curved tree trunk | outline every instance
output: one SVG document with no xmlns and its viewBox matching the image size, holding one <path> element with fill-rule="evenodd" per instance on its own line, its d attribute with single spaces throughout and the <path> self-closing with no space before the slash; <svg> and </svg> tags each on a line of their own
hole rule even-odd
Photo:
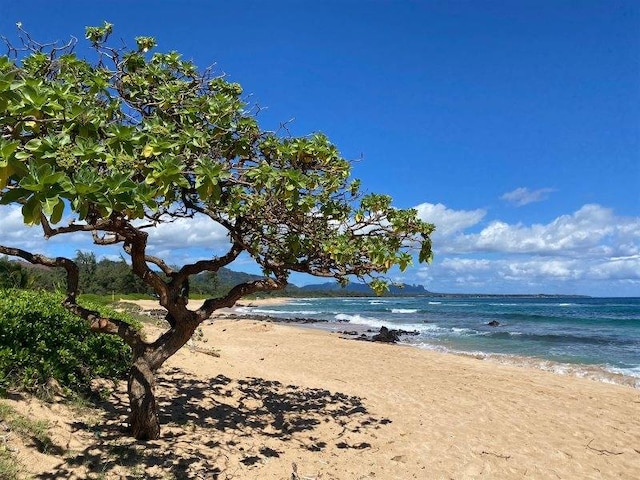
<svg viewBox="0 0 640 480">
<path fill-rule="evenodd" d="M 128 391 L 131 411 L 130 424 L 133 436 L 139 440 L 151 440 L 158 439 L 160 435 L 160 425 L 158 415 L 158 409 L 155 396 L 155 380 L 154 373 L 146 360 L 142 357 L 138 357 L 134 362 L 130 371 L 128 385 Z"/>
</svg>

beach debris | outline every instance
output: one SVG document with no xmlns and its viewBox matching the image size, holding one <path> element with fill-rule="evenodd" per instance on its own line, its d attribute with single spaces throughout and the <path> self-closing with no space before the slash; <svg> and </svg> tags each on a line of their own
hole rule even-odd
<svg viewBox="0 0 640 480">
<path fill-rule="evenodd" d="M 297 465 L 295 462 L 292 462 L 292 469 L 291 480 L 320 480 L 321 478 L 321 474 L 319 473 L 315 476 L 302 476 L 298 474 Z"/>
<path fill-rule="evenodd" d="M 481 454 L 486 455 L 491 455 L 496 457 L 499 458 L 507 460 L 511 458 L 511 455 L 505 455 L 489 451 L 484 451 L 484 449 L 481 453 Z"/>
<path fill-rule="evenodd" d="M 598 452 L 601 455 L 621 455 L 625 452 L 616 452 L 604 449 L 602 449 L 596 448 L 591 446 L 591 443 L 596 439 L 592 439 L 587 443 L 586 447 L 591 450 Z"/>
</svg>

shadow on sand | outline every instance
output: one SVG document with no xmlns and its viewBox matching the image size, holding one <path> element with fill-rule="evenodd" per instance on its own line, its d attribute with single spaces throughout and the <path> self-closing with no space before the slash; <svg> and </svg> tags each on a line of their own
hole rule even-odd
<svg viewBox="0 0 640 480">
<path fill-rule="evenodd" d="M 174 368 L 158 375 L 157 395 L 160 403 L 160 417 L 162 425 L 162 438 L 156 441 L 138 442 L 128 437 L 125 430 L 127 405 L 126 395 L 119 391 L 110 402 L 99 405 L 106 411 L 106 422 L 93 427 L 78 421 L 74 426 L 75 430 L 92 431 L 94 439 L 83 451 L 70 453 L 54 472 L 38 475 L 39 479 L 70 478 L 82 465 L 87 471 L 87 478 L 168 479 L 204 478 L 208 479 L 239 478 L 238 474 L 280 456 L 285 447 L 320 452 L 328 448 L 366 449 L 372 447 L 367 441 L 372 430 L 391 421 L 371 416 L 360 398 L 322 389 L 304 388 L 259 378 L 233 379 L 221 375 L 209 380 L 190 378 L 179 369 Z"/>
</svg>

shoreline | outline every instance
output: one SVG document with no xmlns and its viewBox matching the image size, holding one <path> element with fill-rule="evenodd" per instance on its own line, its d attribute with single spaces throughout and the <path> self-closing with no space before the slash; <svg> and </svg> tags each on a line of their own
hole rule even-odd
<svg viewBox="0 0 640 480">
<path fill-rule="evenodd" d="M 77 411 L 62 415 L 63 405 L 12 404 L 27 416 L 42 411 L 54 419 L 60 444 L 73 444 L 76 451 L 91 452 L 94 463 L 108 469 L 109 479 L 127 476 L 118 461 L 108 456 L 110 451 L 135 452 L 136 472 L 148 478 L 162 478 L 167 471 L 180 473 L 180 478 L 255 478 L 274 480 L 292 477 L 294 467 L 301 478 L 380 480 L 460 478 L 607 478 L 636 479 L 640 457 L 640 393 L 637 389 L 440 352 L 372 342 L 350 341 L 324 330 L 295 325 L 217 317 L 202 324 L 202 334 L 171 357 L 157 374 L 157 393 L 162 421 L 162 438 L 142 447 L 131 438 L 96 434 L 116 431 L 127 422 L 126 381 L 114 390 L 108 402 L 119 407 L 103 412 L 104 420 L 85 430 L 79 429 Z M 80 464 L 32 451 L 20 461 L 35 475 L 50 478 L 90 478 L 91 464 Z M 146 323 L 144 329 L 151 335 L 159 334 L 162 328 Z"/>
<path fill-rule="evenodd" d="M 283 450 L 281 457 L 265 463 L 251 478 L 278 478 L 287 459 L 294 461 L 308 472 L 318 472 L 331 478 L 476 478 L 482 476 L 493 478 L 548 478 L 556 475 L 562 478 L 598 478 L 598 470 L 608 477 L 633 478 L 639 457 L 640 419 L 635 414 L 640 403 L 640 392 L 633 388 L 551 373 L 533 368 L 480 361 L 475 358 L 381 343 L 347 341 L 339 336 L 319 329 L 252 320 L 218 319 L 203 327 L 205 343 L 219 348 L 220 358 L 213 362 L 189 364 L 190 353 L 182 352 L 170 366 L 188 369 L 200 377 L 210 378 L 218 374 L 232 379 L 240 376 L 358 397 L 371 416 L 383 422 L 371 430 L 365 427 L 343 440 L 329 436 L 336 445 L 347 444 L 354 448 L 338 448 L 333 455 L 321 450 L 319 458 L 307 453 Z"/>
<path fill-rule="evenodd" d="M 419 344 L 401 340 L 394 345 L 458 356 L 471 358 L 500 365 L 511 365 L 516 367 L 533 369 L 552 373 L 559 376 L 565 376 L 573 378 L 582 378 L 601 383 L 625 386 L 640 390 L 640 375 L 633 375 L 617 371 L 613 368 L 605 365 L 595 364 L 561 362 L 540 357 L 479 351 L 467 351 L 451 349 L 434 344 L 425 343 Z M 318 330 L 342 335 L 347 340 L 359 340 L 356 336 L 343 333 L 348 330 L 355 331 L 359 334 L 373 331 L 373 327 L 357 323 L 320 321 L 316 319 L 298 318 L 281 318 L 258 313 L 243 312 L 242 309 L 248 308 L 281 305 L 285 305 L 306 298 L 282 297 L 261 298 L 240 300 L 234 307 L 214 312 L 208 323 L 222 319 L 230 319 L 238 321 L 255 319 L 259 321 L 286 324 L 301 328 Z M 120 300 L 124 302 L 135 303 L 146 311 L 161 308 L 156 300 Z M 204 300 L 191 300 L 189 304 L 193 309 L 198 308 Z M 388 326 L 393 329 L 392 324 Z"/>
<path fill-rule="evenodd" d="M 495 353 L 479 351 L 465 351 L 452 349 L 433 344 L 417 344 L 401 340 L 394 346 L 412 348 L 420 350 L 475 359 L 500 365 L 508 365 L 528 369 L 533 369 L 547 372 L 557 375 L 585 379 L 601 383 L 625 386 L 640 390 L 640 374 L 636 376 L 618 372 L 604 365 L 592 364 L 560 362 L 539 357 L 520 355 Z M 357 341 L 358 337 L 344 334 L 341 330 L 352 330 L 360 332 L 372 332 L 363 325 L 346 323 L 340 324 L 335 324 L 320 322 L 310 322 L 300 323 L 286 321 L 280 323 L 285 323 L 294 326 L 319 330 L 341 335 L 347 340 Z M 234 315 L 230 315 L 224 318 L 232 319 Z M 255 315 L 256 319 L 262 321 L 259 315 Z M 242 319 L 246 319 L 243 315 Z"/>
</svg>

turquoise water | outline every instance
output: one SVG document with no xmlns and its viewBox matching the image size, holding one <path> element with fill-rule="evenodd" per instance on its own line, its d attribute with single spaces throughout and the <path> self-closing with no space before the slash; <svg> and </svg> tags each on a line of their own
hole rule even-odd
<svg viewBox="0 0 640 480">
<path fill-rule="evenodd" d="M 285 305 L 240 309 L 246 313 L 292 318 L 300 317 L 330 321 L 320 327 L 335 330 L 347 330 L 352 328 L 367 328 L 378 329 L 382 326 L 418 331 L 420 335 L 403 337 L 403 342 L 422 348 L 441 350 L 494 359 L 509 363 L 533 365 L 541 368 L 640 387 L 640 298 L 525 298 L 503 297 L 481 298 L 386 297 L 382 298 L 341 298 L 295 299 Z M 498 327 L 488 326 L 492 321 L 500 322 Z"/>
</svg>

